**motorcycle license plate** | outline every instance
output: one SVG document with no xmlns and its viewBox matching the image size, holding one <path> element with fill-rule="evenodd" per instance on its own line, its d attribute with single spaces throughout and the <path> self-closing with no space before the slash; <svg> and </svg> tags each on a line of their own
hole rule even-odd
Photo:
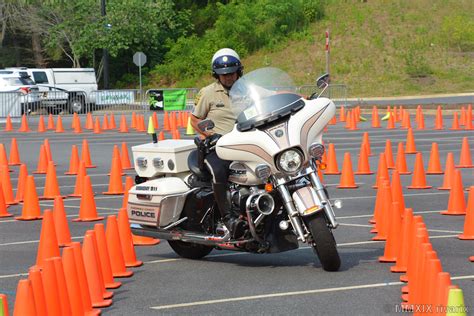
<svg viewBox="0 0 474 316">
<path fill-rule="evenodd" d="M 152 224 L 153 226 L 157 226 L 157 220 L 159 217 L 159 208 L 152 207 L 140 205 L 139 204 L 129 203 L 127 207 L 129 219 L 133 222 L 142 223 Z"/>
</svg>

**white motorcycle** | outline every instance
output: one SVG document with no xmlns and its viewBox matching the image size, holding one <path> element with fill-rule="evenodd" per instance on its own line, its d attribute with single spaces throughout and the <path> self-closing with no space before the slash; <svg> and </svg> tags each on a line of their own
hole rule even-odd
<svg viewBox="0 0 474 316">
<path fill-rule="evenodd" d="M 338 226 L 333 207 L 341 208 L 342 203 L 338 201 L 330 202 L 326 188 L 317 176 L 324 150 L 322 143 L 323 130 L 335 113 L 335 105 L 329 98 L 319 97 L 327 87 L 328 74 L 318 78 L 317 85 L 323 91 L 306 99 L 296 93 L 295 86 L 287 74 L 275 68 L 262 68 L 246 74 L 235 83 L 230 91 L 231 105 L 237 117 L 236 124 L 231 132 L 222 136 L 214 135 L 203 140 L 168 140 L 136 146 L 132 148 L 137 177 L 135 186 L 129 192 L 128 211 L 132 232 L 137 235 L 166 239 L 177 254 L 185 258 L 198 259 L 204 257 L 214 249 L 231 250 L 259 253 L 276 253 L 298 248 L 300 242 L 309 244 L 317 255 L 324 269 L 328 271 L 338 271 L 341 263 L 332 230 Z M 243 237 L 234 240 L 222 221 L 212 192 L 211 177 L 204 164 L 204 156 L 213 149 L 221 159 L 232 161 L 229 170 L 230 195 L 233 212 L 238 214 L 247 221 L 248 228 Z M 213 121 L 203 120 L 200 129 L 213 129 Z"/>
</svg>

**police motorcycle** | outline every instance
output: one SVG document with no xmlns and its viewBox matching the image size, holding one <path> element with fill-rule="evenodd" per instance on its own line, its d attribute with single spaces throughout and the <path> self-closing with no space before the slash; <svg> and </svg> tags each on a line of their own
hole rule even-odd
<svg viewBox="0 0 474 316">
<path fill-rule="evenodd" d="M 318 171 L 324 151 L 322 140 L 323 129 L 335 114 L 335 104 L 330 99 L 320 96 L 328 85 L 328 74 L 318 78 L 317 85 L 322 91 L 306 99 L 296 93 L 295 86 L 287 74 L 275 68 L 263 68 L 248 73 L 235 82 L 230 92 L 231 106 L 237 117 L 236 124 L 231 132 L 222 136 L 215 134 L 202 140 L 197 137 L 193 140 L 167 140 L 132 147 L 137 183 L 130 191 L 127 208 L 133 234 L 166 239 L 173 250 L 182 257 L 199 260 L 214 249 L 240 251 L 254 253 L 275 253 L 297 249 L 300 243 L 310 244 L 325 271 L 338 271 L 341 263 L 332 230 L 338 226 L 334 209 L 343 206 L 340 201 L 330 202 L 327 190 L 318 177 Z M 229 171 L 230 195 L 233 211 L 246 221 L 248 226 L 243 237 L 234 240 L 223 223 L 212 192 L 211 177 L 204 164 L 204 156 L 214 149 L 221 159 L 232 161 Z M 213 128 L 213 121 L 204 120 L 199 127 L 203 130 Z"/>
</svg>

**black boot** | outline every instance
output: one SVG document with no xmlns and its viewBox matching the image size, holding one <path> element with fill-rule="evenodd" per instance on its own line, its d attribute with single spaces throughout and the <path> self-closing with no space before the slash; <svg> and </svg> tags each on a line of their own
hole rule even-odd
<svg viewBox="0 0 474 316">
<path fill-rule="evenodd" d="M 233 239 L 241 238 L 245 232 L 246 227 L 246 223 L 242 220 L 232 211 L 229 188 L 227 183 L 213 183 L 214 196 L 223 221 L 226 226 L 230 232 Z"/>
</svg>

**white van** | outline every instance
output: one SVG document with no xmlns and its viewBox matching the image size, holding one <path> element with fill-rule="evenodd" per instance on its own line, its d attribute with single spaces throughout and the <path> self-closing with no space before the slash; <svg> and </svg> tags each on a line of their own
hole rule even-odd
<svg viewBox="0 0 474 316">
<path fill-rule="evenodd" d="M 25 72 L 35 81 L 39 89 L 42 101 L 40 106 L 45 107 L 59 107 L 72 113 L 76 113 L 87 112 L 91 104 L 95 102 L 95 98 L 91 92 L 98 90 L 95 71 L 93 68 L 44 68 L 46 69 L 21 67 L 19 68 L 6 68 L 6 70 L 18 70 L 20 73 Z"/>
</svg>

